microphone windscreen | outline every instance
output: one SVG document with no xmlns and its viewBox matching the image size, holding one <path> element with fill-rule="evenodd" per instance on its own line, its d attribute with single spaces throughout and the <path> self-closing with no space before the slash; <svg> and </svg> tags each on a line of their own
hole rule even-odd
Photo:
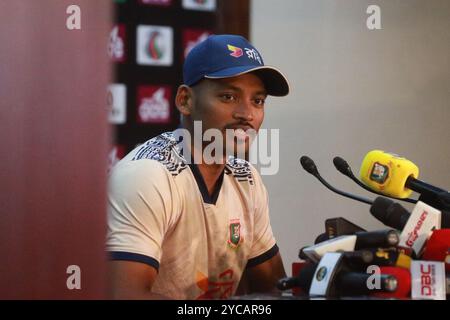
<svg viewBox="0 0 450 320">
<path fill-rule="evenodd" d="M 373 150 L 366 155 L 361 164 L 360 173 L 361 180 L 369 187 L 374 190 L 386 195 L 399 198 L 407 198 L 411 195 L 412 191 L 406 187 L 406 182 L 409 177 L 417 178 L 419 173 L 418 167 L 410 161 L 402 157 L 379 150 Z"/>
<path fill-rule="evenodd" d="M 448 250 L 450 249 L 450 229 L 440 229 L 438 230 L 434 230 L 431 236 L 428 240 L 424 251 L 422 256 L 422 260 L 432 261 L 436 261 L 445 262 L 447 258 L 448 254 Z M 446 270 L 449 271 L 449 264 L 446 264 Z"/>
<path fill-rule="evenodd" d="M 398 230 L 402 230 L 406 224 L 410 215 L 409 211 L 402 206 L 398 203 L 384 197 L 377 197 L 374 201 L 370 208 L 370 213 L 378 220 L 387 226 L 394 228 Z"/>
<path fill-rule="evenodd" d="M 300 162 L 304 170 L 313 175 L 319 174 L 318 173 L 317 168 L 313 160 L 310 158 L 306 156 L 302 156 L 300 159 Z"/>
<path fill-rule="evenodd" d="M 338 171 L 347 176 L 352 176 L 352 173 L 350 167 L 346 161 L 342 158 L 337 156 L 338 157 L 334 157 L 333 162 L 333 163 Z"/>
<path fill-rule="evenodd" d="M 397 280 L 397 289 L 392 292 L 374 292 L 373 295 L 374 296 L 382 298 L 406 298 L 410 297 L 411 293 L 411 275 L 410 271 L 404 268 L 386 266 L 382 266 L 380 269 L 380 273 L 394 276 Z"/>
</svg>

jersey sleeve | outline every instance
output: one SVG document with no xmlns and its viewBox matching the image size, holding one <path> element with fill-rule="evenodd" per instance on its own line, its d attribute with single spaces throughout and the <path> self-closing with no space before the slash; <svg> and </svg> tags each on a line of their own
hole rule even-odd
<svg viewBox="0 0 450 320">
<path fill-rule="evenodd" d="M 108 215 L 107 250 L 112 260 L 125 260 L 145 263 L 158 269 L 162 253 L 161 249 L 165 235 L 174 223 L 178 211 L 177 202 L 177 191 L 172 177 L 163 165 L 154 160 L 144 159 L 142 160 L 130 161 L 116 166 L 110 177 L 108 195 Z"/>
<path fill-rule="evenodd" d="M 268 194 L 260 176 L 256 169 L 252 167 L 252 174 L 254 178 L 255 187 L 254 204 L 254 236 L 248 263 L 247 262 L 247 267 L 255 266 L 271 258 L 277 254 L 279 250 L 278 249 L 275 238 L 273 234 L 271 224 L 270 225 L 269 209 Z"/>
</svg>

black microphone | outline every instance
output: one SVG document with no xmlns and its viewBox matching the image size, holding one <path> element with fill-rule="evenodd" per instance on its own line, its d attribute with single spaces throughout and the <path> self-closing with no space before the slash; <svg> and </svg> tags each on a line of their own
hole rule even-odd
<svg viewBox="0 0 450 320">
<path fill-rule="evenodd" d="M 398 233 L 394 230 L 380 230 L 378 231 L 360 231 L 351 233 L 341 234 L 344 235 L 356 235 L 355 250 L 363 249 L 368 248 L 372 248 L 383 247 L 383 248 L 396 246 L 399 242 L 399 237 Z M 323 233 L 316 237 L 314 244 L 318 244 L 328 240 L 336 238 L 335 236 L 331 236 L 327 233 Z"/>
<path fill-rule="evenodd" d="M 412 258 L 406 254 L 402 253 L 400 248 L 394 247 L 388 249 L 376 248 L 366 248 L 366 249 L 349 252 L 342 252 L 344 260 L 351 270 L 356 271 L 366 271 L 369 265 L 386 266 L 392 266 L 401 267 L 409 269 L 411 264 Z"/>
<path fill-rule="evenodd" d="M 395 230 L 379 230 L 381 231 L 357 232 L 355 234 L 357 238 L 355 246 L 355 250 L 370 248 L 374 248 L 381 247 L 383 248 L 394 247 L 400 242 L 399 235 Z"/>
<path fill-rule="evenodd" d="M 380 288 L 369 288 L 367 284 L 372 275 L 368 273 L 350 271 L 347 263 L 349 259 L 355 259 L 363 261 L 368 261 L 371 257 L 370 253 L 365 252 L 358 255 L 350 253 L 343 253 L 340 261 L 322 264 L 322 262 L 318 264 L 309 263 L 302 268 L 297 276 L 280 279 L 277 284 L 277 289 L 284 290 L 299 287 L 306 293 L 313 295 L 317 295 L 335 297 L 357 295 L 363 295 L 378 292 L 393 292 L 397 289 L 398 285 L 396 277 L 388 274 L 379 274 Z M 314 282 L 316 286 L 314 291 L 311 289 Z"/>
<path fill-rule="evenodd" d="M 437 187 L 415 178 L 411 176 L 406 180 L 405 186 L 410 189 L 418 193 L 423 194 L 440 195 L 438 194 L 448 195 L 447 191 L 441 188 Z"/>
<path fill-rule="evenodd" d="M 450 210 L 450 193 L 446 192 L 447 191 L 441 192 L 432 193 L 428 192 L 424 192 L 422 189 L 422 192 L 418 200 L 424 202 L 441 211 L 446 210 Z M 409 189 L 413 190 L 410 186 Z"/>
<path fill-rule="evenodd" d="M 413 176 L 409 176 L 406 181 L 405 188 L 408 188 L 420 194 L 419 200 L 426 203 L 439 210 L 450 210 L 450 193 L 442 188 L 437 187 L 415 178 Z"/>
<path fill-rule="evenodd" d="M 386 198 L 382 197 L 377 197 L 374 201 L 370 208 L 370 212 L 374 217 L 385 225 L 394 228 L 398 230 L 403 230 L 410 217 L 410 212 L 398 203 Z"/>
<path fill-rule="evenodd" d="M 383 197 L 377 197 L 374 201 L 370 209 L 370 213 L 378 220 L 387 226 L 394 228 L 402 231 L 411 215 L 411 213 L 406 209 L 398 203 Z M 441 228 L 444 229 L 450 228 L 450 212 L 441 210 Z"/>
<path fill-rule="evenodd" d="M 308 260 L 316 261 L 326 252 L 336 252 L 342 250 L 347 252 L 355 250 L 378 248 L 389 248 L 397 246 L 399 244 L 400 240 L 398 232 L 394 230 L 378 230 L 380 231 L 360 232 L 356 232 L 353 234 L 354 238 L 353 243 L 345 237 L 351 236 L 351 235 L 329 238 L 327 234 L 322 234 L 317 237 L 314 246 L 307 246 L 302 248 L 299 253 L 299 258 L 305 260 L 310 259 Z"/>
<path fill-rule="evenodd" d="M 373 275 L 365 273 L 357 272 L 343 272 L 337 276 L 335 285 L 337 290 L 341 293 L 340 295 L 348 296 L 357 295 L 365 295 L 376 292 L 395 292 L 398 286 L 398 282 L 397 278 L 391 275 L 387 274 L 380 274 L 379 277 L 380 288 L 369 289 L 367 285 L 368 282 Z"/>
<path fill-rule="evenodd" d="M 338 171 L 344 175 L 348 177 L 357 184 L 364 189 L 375 194 L 382 195 L 384 195 L 368 187 L 364 184 L 354 175 L 350 166 L 347 162 L 347 161 L 342 158 L 337 156 L 333 158 L 333 163 Z M 408 198 L 403 198 L 389 197 L 398 200 L 400 200 L 411 203 L 417 203 L 417 200 Z"/>
<path fill-rule="evenodd" d="M 321 177 L 313 160 L 306 156 L 303 156 L 300 158 L 300 162 L 304 170 L 316 177 L 322 184 L 330 190 L 345 197 L 362 202 L 371 205 L 374 202 L 369 199 L 351 194 L 337 189 L 332 186 L 326 181 Z"/>
<path fill-rule="evenodd" d="M 369 265 L 373 264 L 374 258 L 374 254 L 372 251 L 368 250 L 358 250 L 356 251 L 342 252 L 344 261 L 351 270 L 364 271 L 366 271 L 368 265 Z"/>
</svg>

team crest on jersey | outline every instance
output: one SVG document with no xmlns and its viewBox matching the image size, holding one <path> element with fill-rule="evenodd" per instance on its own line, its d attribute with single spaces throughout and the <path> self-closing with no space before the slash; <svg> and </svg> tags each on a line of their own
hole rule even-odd
<svg viewBox="0 0 450 320">
<path fill-rule="evenodd" d="M 232 248 L 236 248 L 243 242 L 243 238 L 241 234 L 241 227 L 240 220 L 238 219 L 232 219 L 234 220 L 230 220 L 229 229 L 229 234 L 228 243 Z"/>
</svg>

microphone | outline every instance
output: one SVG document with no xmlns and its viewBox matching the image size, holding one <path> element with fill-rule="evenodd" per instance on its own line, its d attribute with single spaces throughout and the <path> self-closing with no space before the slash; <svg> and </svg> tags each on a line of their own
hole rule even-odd
<svg viewBox="0 0 450 320">
<path fill-rule="evenodd" d="M 409 270 L 411 265 L 412 259 L 410 256 L 402 252 L 402 250 L 398 248 L 394 248 L 384 249 L 376 248 L 378 249 L 365 249 L 373 252 L 373 260 L 370 264 L 381 266 L 390 266 L 395 267 L 404 268 Z"/>
<path fill-rule="evenodd" d="M 389 247 L 395 247 L 399 242 L 399 234 L 394 230 L 380 230 L 382 231 L 361 232 L 357 232 L 353 235 L 347 235 L 336 237 L 302 249 L 300 251 L 299 257 L 303 259 L 306 257 L 315 262 L 318 262 L 326 253 L 333 252 L 342 251 L 346 252 L 368 248 Z"/>
<path fill-rule="evenodd" d="M 370 208 L 370 212 L 374 217 L 385 225 L 394 228 L 398 230 L 403 230 L 411 214 L 408 210 L 398 203 L 386 198 L 382 197 L 377 197 Z"/>
<path fill-rule="evenodd" d="M 409 270 L 411 264 L 412 258 L 404 253 L 400 252 L 395 248 L 386 249 L 376 248 L 370 248 L 351 252 L 342 252 L 346 263 L 352 270 L 366 271 L 368 266 L 372 265 L 383 266 L 390 266 L 404 268 Z"/>
<path fill-rule="evenodd" d="M 395 291 L 391 292 L 374 292 L 372 295 L 376 297 L 383 298 L 409 298 L 411 294 L 411 274 L 408 268 L 397 267 L 391 266 L 381 266 L 379 270 L 381 274 L 385 274 L 393 276 L 397 279 L 397 287 Z"/>
<path fill-rule="evenodd" d="M 313 277 L 309 291 L 310 296 L 341 296 L 362 295 L 377 291 L 392 292 L 396 290 L 398 286 L 397 280 L 394 276 L 382 274 L 375 275 L 377 276 L 379 286 L 372 287 L 368 286 L 369 281 L 373 276 L 372 274 L 357 272 L 351 272 L 346 270 L 344 254 L 340 253 L 326 253 L 323 257 L 317 267 Z"/>
<path fill-rule="evenodd" d="M 333 159 L 333 163 L 338 171 L 344 175 L 348 177 L 358 185 L 364 189 L 368 191 L 379 195 L 383 195 L 383 194 L 372 189 L 368 187 L 363 183 L 354 175 L 352 170 L 350 166 L 347 162 L 347 161 L 342 158 L 337 156 Z M 412 203 L 416 203 L 417 201 L 418 200 L 408 198 L 404 198 L 390 197 L 399 200 L 400 200 Z"/>
<path fill-rule="evenodd" d="M 373 216 L 386 225 L 403 231 L 400 236 L 400 241 L 399 245 L 403 247 L 411 248 L 414 252 L 416 256 L 420 255 L 428 238 L 429 238 L 433 230 L 441 228 L 442 215 L 440 211 L 420 201 L 418 201 L 411 214 L 399 204 L 385 198 L 379 197 L 374 200 L 374 204 L 371 206 L 370 211 Z M 446 225 L 449 221 L 449 216 L 444 216 Z"/>
<path fill-rule="evenodd" d="M 364 268 L 373 263 L 374 259 L 374 253 L 369 250 L 356 250 L 358 251 L 342 252 L 345 262 L 351 269 L 360 270 Z"/>
<path fill-rule="evenodd" d="M 303 248 L 300 251 L 299 258 L 306 258 L 314 262 L 318 262 L 325 254 L 330 252 L 345 251 L 354 251 L 357 239 L 357 235 L 346 235 L 342 236 L 339 236 L 311 246 Z"/>
<path fill-rule="evenodd" d="M 372 201 L 369 199 L 351 194 L 337 189 L 332 186 L 326 181 L 322 178 L 318 171 L 317 167 L 312 159 L 306 156 L 302 156 L 300 159 L 300 162 L 304 170 L 316 177 L 322 184 L 330 190 L 345 197 L 362 202 L 368 204 L 372 205 Z"/>
<path fill-rule="evenodd" d="M 380 248 L 369 248 L 364 250 L 341 252 L 346 265 L 352 270 L 359 271 L 366 271 L 368 266 L 372 265 L 394 267 L 404 268 L 408 270 L 410 269 L 412 258 L 397 248 L 382 249 Z M 292 274 L 295 276 L 298 275 L 300 270 L 306 265 L 310 265 L 312 262 L 299 262 L 293 264 Z M 304 260 L 308 260 L 307 255 L 301 256 L 300 254 L 300 259 Z M 302 250 L 300 250 L 301 254 Z"/>
<path fill-rule="evenodd" d="M 440 229 L 441 225 L 441 212 L 438 210 L 420 201 L 418 201 L 412 212 L 410 217 L 407 222 L 400 235 L 400 246 L 412 248 L 416 255 L 419 256 L 424 248 L 426 242 L 431 235 L 432 232 L 436 229 Z"/>
<path fill-rule="evenodd" d="M 356 250 L 367 248 L 384 247 L 393 247 L 397 245 L 400 240 L 397 231 L 393 230 L 379 230 L 381 231 L 360 232 L 356 232 L 355 234 L 357 238 L 356 240 L 355 249 Z"/>
<path fill-rule="evenodd" d="M 374 217 L 385 225 L 394 228 L 398 230 L 403 230 L 411 215 L 410 212 L 401 205 L 386 198 L 382 197 L 378 197 L 374 200 L 369 212 L 374 216 Z M 443 211 L 441 214 L 441 228 L 450 228 L 450 213 Z"/>
<path fill-rule="evenodd" d="M 363 160 L 360 170 L 360 176 L 362 181 L 369 187 L 385 195 L 398 198 L 408 198 L 413 191 L 418 192 L 421 196 L 420 200 L 438 209 L 450 210 L 450 195 L 446 190 L 433 186 L 418 179 L 419 169 L 414 163 L 402 157 L 379 150 L 373 150 L 368 153 Z"/>
<path fill-rule="evenodd" d="M 389 267 L 385 270 L 395 270 L 386 273 L 382 267 L 380 268 L 381 272 L 376 274 L 350 271 L 348 263 L 350 259 L 355 259 L 356 256 L 363 257 L 369 257 L 365 254 L 343 253 L 327 253 L 321 260 L 319 264 L 313 263 L 305 263 L 299 271 L 296 276 L 280 279 L 277 284 L 277 288 L 281 290 L 300 288 L 302 293 L 309 293 L 310 296 L 323 296 L 332 297 L 375 294 L 384 292 L 386 294 L 391 293 L 392 297 L 399 295 L 399 289 L 403 292 L 402 288 L 408 285 L 409 271 L 401 268 Z M 397 275 L 402 275 L 407 273 L 406 281 Z"/>
<path fill-rule="evenodd" d="M 445 267 L 446 271 L 450 272 L 450 260 L 448 260 L 450 257 L 450 229 L 441 229 L 439 230 L 434 230 L 431 236 L 428 240 L 425 247 L 422 257 L 423 260 L 445 262 Z"/>
<path fill-rule="evenodd" d="M 371 288 L 367 286 L 368 281 L 370 281 L 371 275 L 366 273 L 358 272 L 346 272 L 338 275 L 337 277 L 335 286 L 338 293 L 333 295 L 343 295 L 347 296 L 358 295 L 364 295 L 373 294 L 377 292 L 385 292 L 387 293 L 396 291 L 398 287 L 398 279 L 390 274 L 383 274 L 377 275 L 380 286 L 378 287 Z"/>
</svg>

